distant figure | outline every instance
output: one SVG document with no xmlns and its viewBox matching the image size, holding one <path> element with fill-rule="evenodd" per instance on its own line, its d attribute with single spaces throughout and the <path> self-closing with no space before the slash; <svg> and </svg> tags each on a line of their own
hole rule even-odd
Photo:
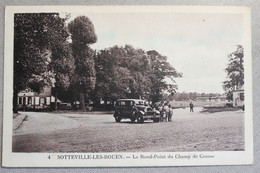
<svg viewBox="0 0 260 173">
<path fill-rule="evenodd" d="M 190 104 L 190 112 L 194 112 L 193 109 L 194 106 L 192 102 Z"/>
<path fill-rule="evenodd" d="M 168 122 L 172 122 L 173 109 L 172 108 L 170 104 L 169 105 L 169 111 L 168 118 Z"/>
<path fill-rule="evenodd" d="M 165 103 L 163 107 L 163 111 L 165 112 L 165 117 L 162 118 L 167 122 L 169 113 L 169 107 L 167 103 Z"/>
</svg>

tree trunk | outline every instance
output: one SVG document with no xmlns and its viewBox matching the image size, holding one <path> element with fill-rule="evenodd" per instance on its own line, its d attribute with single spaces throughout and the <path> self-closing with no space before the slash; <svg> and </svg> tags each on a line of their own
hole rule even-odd
<svg viewBox="0 0 260 173">
<path fill-rule="evenodd" d="M 100 99 L 94 99 L 93 104 L 93 108 L 94 110 L 98 110 L 100 103 Z"/>
<path fill-rule="evenodd" d="M 33 98 L 34 100 L 33 109 L 35 112 L 35 103 L 36 101 L 35 92 Z M 50 98 L 50 100 L 51 100 L 51 99 Z"/>
<path fill-rule="evenodd" d="M 13 113 L 18 113 L 18 107 L 17 103 L 18 95 L 18 91 L 16 90 L 14 90 L 13 95 Z"/>
<path fill-rule="evenodd" d="M 54 110 L 57 110 L 57 92 L 55 90 L 55 101 Z"/>
<path fill-rule="evenodd" d="M 81 90 L 80 93 L 80 110 L 86 111 L 85 103 L 85 99 L 84 94 Z"/>
</svg>

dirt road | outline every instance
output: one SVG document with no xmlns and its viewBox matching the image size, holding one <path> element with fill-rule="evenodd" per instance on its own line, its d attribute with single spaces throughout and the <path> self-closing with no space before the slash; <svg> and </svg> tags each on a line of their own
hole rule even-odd
<svg viewBox="0 0 260 173">
<path fill-rule="evenodd" d="M 244 150 L 244 111 L 212 113 L 200 113 L 201 108 L 195 108 L 195 112 L 190 113 L 188 109 L 174 109 L 173 122 L 168 122 L 154 123 L 151 121 L 146 121 L 143 124 L 133 123 L 129 120 L 124 120 L 120 123 L 115 123 L 112 113 L 89 112 L 84 114 L 78 113 L 51 113 L 29 112 L 20 112 L 24 118 L 18 118 L 18 116 L 14 118 L 14 124 L 20 124 L 16 121 L 24 120 L 19 127 L 15 126 L 13 134 L 13 152 L 150 152 L 161 152 L 168 151 L 172 152 L 191 151 L 225 151 Z"/>
</svg>

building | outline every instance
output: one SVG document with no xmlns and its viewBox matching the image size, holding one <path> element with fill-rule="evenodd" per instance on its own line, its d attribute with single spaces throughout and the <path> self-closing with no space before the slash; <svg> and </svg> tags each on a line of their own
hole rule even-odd
<svg viewBox="0 0 260 173">
<path fill-rule="evenodd" d="M 18 93 L 17 106 L 18 104 L 18 110 L 27 110 L 48 109 L 50 110 L 51 106 L 52 105 L 50 104 L 55 102 L 55 97 L 51 95 L 51 88 L 49 87 L 45 87 L 41 93 L 38 93 L 34 92 L 30 89 L 29 88 L 22 91 Z M 59 99 L 58 102 L 61 102 Z"/>
<path fill-rule="evenodd" d="M 233 106 L 236 107 L 244 107 L 244 88 L 242 87 L 239 89 L 237 89 L 233 91 Z"/>
</svg>

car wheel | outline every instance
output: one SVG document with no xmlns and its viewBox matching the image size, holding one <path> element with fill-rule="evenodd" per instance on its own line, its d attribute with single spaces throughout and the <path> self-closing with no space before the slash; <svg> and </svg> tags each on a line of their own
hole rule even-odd
<svg viewBox="0 0 260 173">
<path fill-rule="evenodd" d="M 144 121 L 142 113 L 141 115 L 140 113 L 137 117 L 137 122 L 139 123 L 143 123 Z"/>
<path fill-rule="evenodd" d="M 116 118 L 115 116 L 115 121 L 118 122 L 122 121 L 121 120 L 121 118 L 117 116 Z"/>
</svg>

